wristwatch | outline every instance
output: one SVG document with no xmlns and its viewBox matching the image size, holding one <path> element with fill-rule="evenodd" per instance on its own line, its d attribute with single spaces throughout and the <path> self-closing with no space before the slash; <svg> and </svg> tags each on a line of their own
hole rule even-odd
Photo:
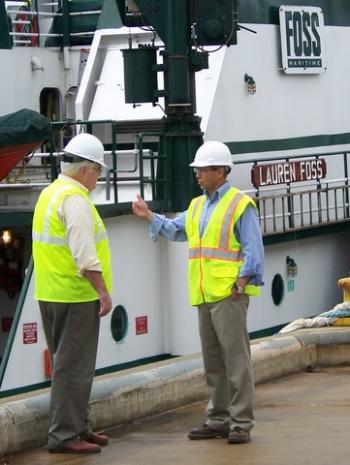
<svg viewBox="0 0 350 465">
<path fill-rule="evenodd" d="M 240 286 L 238 286 L 235 282 L 234 287 L 235 289 L 238 294 L 243 294 L 244 291 L 244 287 Z"/>
</svg>

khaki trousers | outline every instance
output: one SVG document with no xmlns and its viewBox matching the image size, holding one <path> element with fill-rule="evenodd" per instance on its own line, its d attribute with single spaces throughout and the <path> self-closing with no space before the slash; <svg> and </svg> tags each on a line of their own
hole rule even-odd
<svg viewBox="0 0 350 465">
<path fill-rule="evenodd" d="M 219 302 L 202 304 L 198 307 L 199 327 L 209 400 L 206 412 L 207 417 L 206 424 L 212 428 L 222 431 L 227 431 L 237 426 L 249 431 L 254 425 L 253 403 L 254 399 L 254 382 L 251 361 L 250 346 L 246 320 L 249 301 L 249 297 L 243 294 L 238 302 L 233 301 L 231 297 Z"/>
<path fill-rule="evenodd" d="M 88 416 L 88 405 L 95 368 L 100 319 L 97 313 L 99 306 L 99 301 L 76 303 L 59 303 L 39 301 L 42 319 L 47 343 L 52 359 L 53 368 L 49 414 L 49 426 L 48 443 L 49 447 L 56 446 L 65 441 L 74 439 L 90 431 Z"/>
</svg>

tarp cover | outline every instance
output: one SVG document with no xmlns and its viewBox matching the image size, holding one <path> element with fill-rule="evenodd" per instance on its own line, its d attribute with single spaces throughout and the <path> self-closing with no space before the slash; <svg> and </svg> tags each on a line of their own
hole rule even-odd
<svg viewBox="0 0 350 465">
<path fill-rule="evenodd" d="M 49 120 L 44 116 L 37 112 L 27 109 L 23 109 L 16 112 L 0 117 L 0 147 L 6 147 L 36 142 L 42 142 L 50 140 L 50 133 L 51 129 Z"/>
</svg>

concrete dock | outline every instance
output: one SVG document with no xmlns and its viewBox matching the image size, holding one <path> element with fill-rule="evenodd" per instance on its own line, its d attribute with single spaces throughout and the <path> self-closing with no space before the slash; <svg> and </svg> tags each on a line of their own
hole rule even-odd
<svg viewBox="0 0 350 465">
<path fill-rule="evenodd" d="M 112 441 L 100 454 L 84 456 L 48 453 L 45 447 L 46 437 L 48 392 L 12 399 L 3 399 L 0 404 L 0 464 L 22 465 L 32 463 L 36 465 L 53 464 L 164 464 L 202 464 L 221 465 L 236 463 L 242 465 L 298 465 L 328 465 L 334 462 L 340 465 L 349 463 L 347 442 L 350 418 L 349 382 L 350 378 L 350 328 L 327 328 L 306 330 L 251 342 L 256 383 L 256 425 L 252 432 L 252 442 L 242 445 L 230 445 L 223 439 L 204 441 L 188 441 L 187 430 L 202 423 L 206 394 L 200 355 L 164 362 L 118 374 L 112 377 L 96 378 L 91 405 L 94 429 L 107 431 Z"/>
</svg>

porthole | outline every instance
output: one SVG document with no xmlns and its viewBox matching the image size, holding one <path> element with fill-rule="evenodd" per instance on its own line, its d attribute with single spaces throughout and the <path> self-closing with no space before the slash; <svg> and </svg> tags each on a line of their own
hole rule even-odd
<svg viewBox="0 0 350 465">
<path fill-rule="evenodd" d="M 272 299 L 275 305 L 280 305 L 283 299 L 284 295 L 284 282 L 282 277 L 280 274 L 276 274 L 273 279 L 272 284 L 271 295 L 272 293 Z"/>
<path fill-rule="evenodd" d="M 125 309 L 122 305 L 117 305 L 112 313 L 111 322 L 111 331 L 113 339 L 117 342 L 121 342 L 125 338 L 128 328 L 128 318 L 127 313 Z"/>
</svg>

